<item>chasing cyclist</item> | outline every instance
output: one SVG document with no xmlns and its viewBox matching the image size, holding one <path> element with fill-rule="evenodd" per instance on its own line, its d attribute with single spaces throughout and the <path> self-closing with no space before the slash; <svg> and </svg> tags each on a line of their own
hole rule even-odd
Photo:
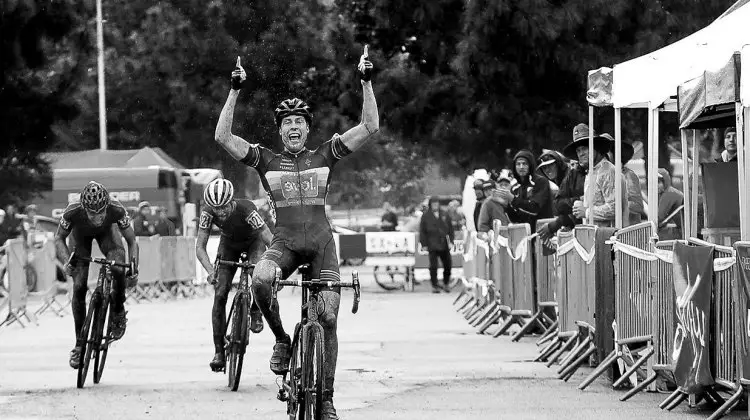
<svg viewBox="0 0 750 420">
<path fill-rule="evenodd" d="M 237 267 L 219 266 L 217 278 L 214 277 L 214 270 L 206 249 L 212 225 L 216 225 L 222 231 L 217 253 L 217 259 L 238 261 L 242 253 L 246 252 L 251 263 L 257 262 L 271 241 L 272 234 L 252 201 L 244 199 L 235 199 L 233 184 L 225 179 L 216 179 L 208 184 L 203 195 L 205 206 L 200 213 L 199 226 L 196 242 L 196 255 L 203 267 L 209 273 L 208 282 L 216 286 L 212 314 L 213 338 L 215 349 L 215 354 L 210 366 L 213 371 L 222 371 L 225 366 L 224 340 L 226 317 L 226 306 L 230 289 Z M 262 316 L 254 300 L 250 312 L 250 330 L 255 333 L 261 332 L 263 328 Z"/>
<path fill-rule="evenodd" d="M 121 238 L 125 238 L 135 271 L 131 275 L 135 280 L 137 276 L 138 258 L 138 244 L 127 211 L 118 200 L 111 199 L 105 186 L 91 180 L 80 193 L 80 201 L 69 204 L 61 218 L 55 237 L 57 256 L 67 262 L 64 269 L 67 274 L 73 277 L 73 295 L 71 304 L 74 318 L 76 345 L 70 353 L 70 366 L 77 370 L 79 365 L 81 346 L 78 340 L 86 315 L 86 297 L 89 266 L 88 262 L 79 261 L 69 262 L 71 252 L 66 242 L 67 237 L 71 237 L 71 247 L 78 257 L 91 257 L 92 242 L 95 238 L 100 249 L 107 259 L 124 264 L 127 260 Z M 122 268 L 112 267 L 113 282 L 111 316 L 112 338 L 119 341 L 125 333 L 127 319 L 124 307 L 126 282 L 126 273 Z"/>
<path fill-rule="evenodd" d="M 325 213 L 325 201 L 334 165 L 341 159 L 362 147 L 379 128 L 378 111 L 370 79 L 373 67 L 369 61 L 366 46 L 358 66 L 364 97 L 361 123 L 341 135 L 335 134 L 330 140 L 311 150 L 304 147 L 312 124 L 313 116 L 308 105 L 298 98 L 283 100 L 275 110 L 274 116 L 284 148 L 281 152 L 277 153 L 257 144 L 251 144 L 231 132 L 235 105 L 246 76 L 238 58 L 236 67 L 232 74 L 230 91 L 215 132 L 215 140 L 226 149 L 232 157 L 257 170 L 276 214 L 276 230 L 270 247 L 263 255 L 254 272 L 252 289 L 260 308 L 276 338 L 276 342 L 270 362 L 271 370 L 280 376 L 288 370 L 291 354 L 291 340 L 282 325 L 278 310 L 271 307 L 271 286 L 277 268 L 281 269 L 283 278 L 287 278 L 299 265 L 310 263 L 312 278 L 328 281 L 338 281 L 340 277 L 335 245 L 331 228 Z M 330 289 L 319 293 L 325 309 L 319 317 L 325 333 L 324 400 L 322 408 L 323 418 L 327 420 L 338 420 L 333 403 L 333 388 L 338 351 L 337 318 L 340 300 L 340 289 Z"/>
</svg>

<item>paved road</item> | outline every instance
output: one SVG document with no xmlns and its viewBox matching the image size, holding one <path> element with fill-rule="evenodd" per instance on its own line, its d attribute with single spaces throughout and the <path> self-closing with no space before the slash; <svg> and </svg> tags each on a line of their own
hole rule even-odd
<svg viewBox="0 0 750 420">
<path fill-rule="evenodd" d="M 429 294 L 423 285 L 416 293 L 383 293 L 367 289 L 358 315 L 350 314 L 351 292 L 345 292 L 339 324 L 341 344 L 336 391 L 337 406 L 342 419 L 602 419 L 705 419 L 709 413 L 681 407 L 669 414 L 656 408 L 663 395 L 643 393 L 627 404 L 618 401 L 619 392 L 612 391 L 602 380 L 583 393 L 575 388 L 585 373 L 581 372 L 568 384 L 555 379 L 553 370 L 529 361 L 536 353 L 534 342 L 511 343 L 507 337 L 495 339 L 477 335 L 451 307 L 453 296 Z M 211 298 L 131 305 L 128 333 L 113 349 L 101 384 L 75 389 L 75 372 L 67 366 L 68 352 L 73 345 L 71 317 L 57 318 L 45 314 L 39 326 L 25 329 L 13 327 L 0 330 L 0 419 L 52 418 L 57 419 L 197 419 L 242 417 L 262 419 L 284 419 L 284 405 L 276 400 L 275 376 L 267 369 L 273 340 L 268 329 L 252 338 L 239 393 L 228 392 L 224 375 L 212 373 L 207 366 L 212 354 L 209 315 Z M 285 290 L 279 295 L 284 323 L 290 328 L 298 315 L 298 295 Z M 728 418 L 743 418 L 739 413 Z"/>
</svg>

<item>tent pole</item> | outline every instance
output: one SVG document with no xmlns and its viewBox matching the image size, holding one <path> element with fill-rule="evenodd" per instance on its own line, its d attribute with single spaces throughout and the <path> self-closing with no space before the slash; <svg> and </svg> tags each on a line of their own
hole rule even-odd
<svg viewBox="0 0 750 420">
<path fill-rule="evenodd" d="M 648 201 L 649 209 L 648 220 L 658 227 L 658 179 L 657 175 L 658 165 L 658 139 L 655 137 L 658 129 L 658 110 L 649 108 L 648 121 L 648 142 L 649 146 L 648 165 Z"/>
<path fill-rule="evenodd" d="M 691 203 L 691 221 L 692 225 L 690 231 L 690 237 L 698 237 L 699 232 L 698 231 L 698 211 L 699 199 L 700 199 L 698 187 L 699 167 L 699 162 L 700 160 L 698 143 L 696 130 L 692 129 L 693 145 L 693 152 L 692 171 L 693 175 L 692 182 L 692 189 L 694 198 Z"/>
<path fill-rule="evenodd" d="M 747 177 L 747 156 L 746 139 L 744 130 L 745 126 L 745 109 L 740 102 L 735 103 L 736 127 L 736 140 L 738 167 L 739 199 L 740 223 L 741 240 L 746 241 L 750 236 L 750 213 L 748 208 Z"/>
<path fill-rule="evenodd" d="M 683 239 L 687 240 L 689 237 L 689 233 L 691 225 L 691 208 L 692 198 L 690 184 L 690 176 L 687 139 L 687 131 L 680 128 L 682 157 L 683 177 L 684 206 L 683 211 L 684 221 L 683 226 Z"/>
<path fill-rule="evenodd" d="M 614 157 L 616 170 L 615 185 L 616 204 L 615 223 L 615 227 L 620 230 L 623 226 L 623 204 L 622 177 L 623 173 L 622 162 L 622 149 L 621 126 L 621 108 L 614 108 L 614 118 L 615 146 Z"/>
<path fill-rule="evenodd" d="M 594 107 L 589 104 L 589 150 L 588 157 L 589 161 L 588 166 L 588 174 L 587 178 L 589 179 L 588 187 L 584 193 L 586 194 L 586 200 L 589 214 L 585 221 L 587 224 L 594 225 L 593 210 L 593 196 L 594 186 L 596 183 L 596 179 L 592 176 L 594 172 Z"/>
</svg>

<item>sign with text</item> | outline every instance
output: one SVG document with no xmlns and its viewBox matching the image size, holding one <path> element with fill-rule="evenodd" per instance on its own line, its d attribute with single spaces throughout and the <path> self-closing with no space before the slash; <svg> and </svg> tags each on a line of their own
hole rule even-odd
<svg viewBox="0 0 750 420">
<path fill-rule="evenodd" d="M 416 251 L 416 235 L 412 232 L 366 232 L 366 252 L 368 256 L 381 255 L 414 255 Z"/>
<path fill-rule="evenodd" d="M 711 371 L 709 346 L 711 317 L 711 299 L 713 280 L 713 256 L 714 248 L 710 246 L 691 246 L 676 242 L 674 246 L 674 259 L 673 268 L 677 321 L 672 359 L 675 365 L 674 375 L 677 384 L 683 392 L 695 394 L 701 392 L 702 388 L 715 384 Z"/>
<path fill-rule="evenodd" d="M 739 351 L 742 363 L 742 377 L 745 379 L 750 379 L 750 350 L 747 345 L 750 341 L 750 242 L 739 242 L 735 244 L 737 263 L 739 270 L 739 300 L 738 304 L 744 303 L 740 310 L 742 315 L 737 318 L 738 324 L 737 331 L 739 347 L 736 351 Z"/>
</svg>

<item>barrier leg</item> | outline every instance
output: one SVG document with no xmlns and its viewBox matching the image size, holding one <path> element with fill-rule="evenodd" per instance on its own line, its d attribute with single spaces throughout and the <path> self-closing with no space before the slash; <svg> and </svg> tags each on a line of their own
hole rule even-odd
<svg viewBox="0 0 750 420">
<path fill-rule="evenodd" d="M 475 315 L 483 310 L 486 306 L 486 304 L 484 305 L 479 305 L 475 307 L 464 316 L 467 321 L 470 321 Z"/>
<path fill-rule="evenodd" d="M 478 330 L 478 334 L 484 334 L 489 328 L 500 320 L 503 316 L 503 312 L 498 303 L 494 310 L 489 318 L 481 325 Z"/>
<path fill-rule="evenodd" d="M 648 351 L 624 373 L 613 385 L 614 389 L 620 386 L 632 376 L 643 364 L 647 362 L 649 358 L 653 355 L 655 351 L 653 347 L 650 347 Z"/>
<path fill-rule="evenodd" d="M 452 304 L 455 306 L 455 305 L 467 295 L 466 289 L 464 287 L 462 290 L 454 300 Z"/>
<path fill-rule="evenodd" d="M 570 365 L 566 371 L 561 374 L 560 378 L 566 382 L 571 378 L 580 367 L 582 365 L 588 360 L 588 358 L 596 352 L 596 347 L 592 346 L 588 350 Z"/>
<path fill-rule="evenodd" d="M 688 398 L 688 393 L 687 395 L 679 389 L 675 391 L 660 404 L 659 408 L 668 410 L 670 411 L 675 408 L 684 401 Z"/>
<path fill-rule="evenodd" d="M 743 386 L 740 386 L 737 391 L 718 408 L 707 420 L 718 420 L 729 412 L 740 400 L 745 390 Z"/>
<path fill-rule="evenodd" d="M 578 345 L 561 361 L 561 365 L 558 369 L 558 374 L 562 373 L 574 359 L 578 357 L 591 343 L 591 337 L 587 337 L 582 341 L 580 341 Z"/>
<path fill-rule="evenodd" d="M 521 338 L 526 335 L 527 331 L 531 329 L 537 321 L 539 321 L 541 316 L 541 312 L 537 312 L 533 317 L 528 319 L 525 324 L 523 324 L 521 328 L 511 339 L 511 341 L 516 342 L 520 341 Z M 542 325 L 543 329 L 545 327 Z"/>
<path fill-rule="evenodd" d="M 549 356 L 559 349 L 563 342 L 560 340 L 556 340 L 551 342 L 547 347 L 543 348 L 539 355 L 532 361 L 536 362 L 545 362 Z"/>
<path fill-rule="evenodd" d="M 559 323 L 560 322 L 556 321 L 550 325 L 547 330 L 537 342 L 537 346 L 540 346 L 544 344 L 555 336 L 559 326 Z"/>
<path fill-rule="evenodd" d="M 655 382 L 658 376 L 656 373 L 652 373 L 646 380 L 642 381 L 635 387 L 627 392 L 624 396 L 620 398 L 620 401 L 626 401 L 638 393 L 646 389 L 650 385 Z"/>
<path fill-rule="evenodd" d="M 619 358 L 618 354 L 618 350 L 616 347 L 595 370 L 577 387 L 581 390 L 585 390 L 594 380 L 606 372 L 607 369 L 616 362 Z"/>
<path fill-rule="evenodd" d="M 553 355 L 547 363 L 546 367 L 550 368 L 559 358 L 563 353 L 569 349 L 574 344 L 577 337 L 576 336 L 572 336 L 563 344 L 557 352 L 553 354 Z"/>
<path fill-rule="evenodd" d="M 724 398 L 720 395 L 718 393 L 715 389 L 711 388 L 707 388 L 705 392 L 706 396 L 709 397 L 711 403 L 715 405 L 723 405 L 725 402 Z"/>
<path fill-rule="evenodd" d="M 512 316 L 508 317 L 505 321 L 497 331 L 493 334 L 493 338 L 496 338 L 504 334 L 508 331 L 510 327 L 511 327 L 518 322 L 517 321 L 516 317 Z"/>
<path fill-rule="evenodd" d="M 494 306 L 494 303 L 487 303 L 469 319 L 469 324 L 472 326 L 477 326 L 484 319 Z"/>
<path fill-rule="evenodd" d="M 473 296 L 469 295 L 468 294 L 468 299 L 461 304 L 456 311 L 460 313 L 472 303 L 475 299 Z"/>
</svg>

